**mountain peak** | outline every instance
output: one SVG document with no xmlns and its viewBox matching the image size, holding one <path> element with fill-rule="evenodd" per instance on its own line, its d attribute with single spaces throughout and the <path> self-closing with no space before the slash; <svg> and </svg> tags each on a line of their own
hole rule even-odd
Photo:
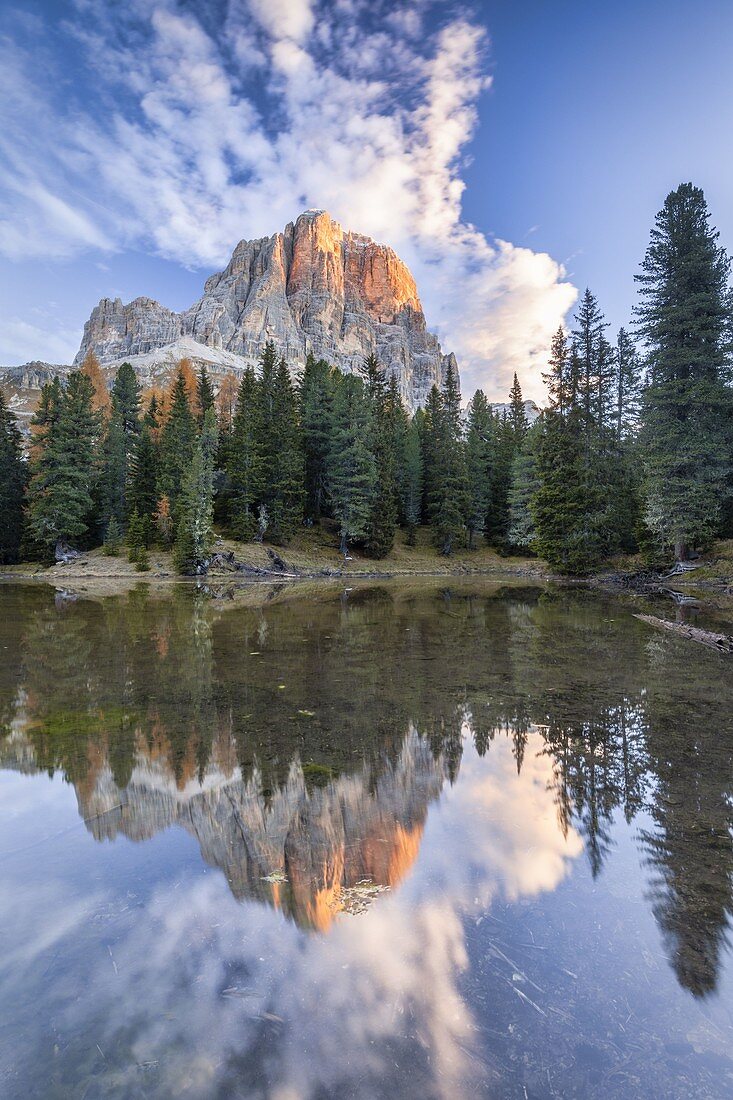
<svg viewBox="0 0 733 1100">
<path fill-rule="evenodd" d="M 114 368 L 127 359 L 148 383 L 164 366 L 167 371 L 181 349 L 195 350 L 194 361 L 210 366 L 214 375 L 232 370 L 236 373 L 257 362 L 266 342 L 271 339 L 294 371 L 302 368 L 309 352 L 348 372 L 358 368 L 368 354 L 376 354 L 384 368 L 396 378 L 404 401 L 411 410 L 424 403 L 433 384 L 442 385 L 448 357 L 443 354 L 436 336 L 428 331 L 413 275 L 392 249 L 358 233 L 348 232 L 325 210 L 308 209 L 278 234 L 255 240 L 241 240 L 225 269 L 207 279 L 202 297 L 189 309 L 179 314 L 143 295 L 124 305 L 120 299 L 103 298 L 91 313 L 75 363 L 80 364 L 89 350 L 93 350 L 104 367 Z"/>
</svg>

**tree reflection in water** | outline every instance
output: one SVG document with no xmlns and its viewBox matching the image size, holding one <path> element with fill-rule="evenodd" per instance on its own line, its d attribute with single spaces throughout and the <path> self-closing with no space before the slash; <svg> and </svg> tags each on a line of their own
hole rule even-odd
<svg viewBox="0 0 733 1100">
<path fill-rule="evenodd" d="M 276 905 L 303 927 L 330 928 L 344 892 L 364 879 L 396 888 L 417 858 L 429 807 L 458 777 L 467 737 L 480 758 L 508 738 L 518 776 L 539 751 L 547 760 L 547 776 L 561 834 L 579 833 L 594 877 L 600 875 L 614 843 L 614 815 L 643 820 L 639 836 L 648 875 L 649 900 L 679 983 L 698 997 L 713 992 L 731 919 L 733 694 L 718 657 L 654 635 L 618 606 L 587 594 L 519 588 L 488 592 L 478 583 L 435 588 L 363 584 L 347 594 L 325 587 L 300 600 L 291 589 L 255 606 L 193 593 L 190 589 L 58 602 L 45 588 L 5 589 L 5 631 L 22 630 L 0 672 L 0 712 L 5 733 L 0 752 L 5 767 L 63 773 L 76 792 L 80 814 L 98 841 L 121 835 L 140 841 L 177 824 L 196 837 L 205 861 L 224 870 L 232 894 Z"/>
</svg>

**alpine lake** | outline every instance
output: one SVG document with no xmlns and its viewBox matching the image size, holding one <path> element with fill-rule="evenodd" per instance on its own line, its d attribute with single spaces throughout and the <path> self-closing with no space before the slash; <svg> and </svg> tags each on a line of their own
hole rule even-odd
<svg viewBox="0 0 733 1100">
<path fill-rule="evenodd" d="M 35 583 L 0 585 L 0 1095 L 7 1100 L 179 1100 L 346 1100 L 492 1098 L 720 1098 L 733 1096 L 733 967 L 729 943 L 733 905 L 733 667 L 732 660 L 634 619 L 648 605 L 584 590 L 441 578 L 430 580 L 215 587 L 139 585 L 122 594 L 67 593 Z"/>
</svg>

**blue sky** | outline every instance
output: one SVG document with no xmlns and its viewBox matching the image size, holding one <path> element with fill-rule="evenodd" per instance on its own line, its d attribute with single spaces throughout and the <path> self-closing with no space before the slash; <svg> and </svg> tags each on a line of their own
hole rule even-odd
<svg viewBox="0 0 733 1100">
<path fill-rule="evenodd" d="M 647 0 L 582 3 L 577 0 L 486 0 L 482 3 L 365 0 L 129 0 L 123 5 L 103 0 L 25 0 L 0 15 L 0 364 L 37 358 L 67 362 L 78 347 L 83 322 L 100 297 L 150 295 L 174 309 L 186 308 L 199 296 L 205 276 L 222 267 L 239 238 L 273 233 L 307 206 L 325 207 L 345 225 L 393 245 L 414 270 L 430 325 L 459 357 L 466 393 L 481 383 L 493 399 L 502 398 L 516 368 L 528 394 L 541 397 L 540 373 L 549 336 L 585 284 L 596 292 L 614 330 L 628 320 L 634 297 L 633 279 L 655 214 L 668 190 L 687 178 L 704 187 L 724 244 L 733 247 L 733 159 L 729 150 L 733 99 L 733 4 L 719 0 Z"/>
</svg>

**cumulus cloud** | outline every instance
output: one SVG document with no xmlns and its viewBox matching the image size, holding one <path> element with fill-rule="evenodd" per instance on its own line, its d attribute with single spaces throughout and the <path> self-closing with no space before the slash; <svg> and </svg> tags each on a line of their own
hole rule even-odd
<svg viewBox="0 0 733 1100">
<path fill-rule="evenodd" d="M 193 11 L 176 0 L 162 0 L 154 6 L 136 0 L 125 6 L 76 0 L 77 17 L 67 28 L 84 51 L 86 77 L 99 91 L 87 104 L 68 109 L 48 90 L 41 127 L 28 149 L 16 139 L 32 105 L 36 121 L 41 90 L 28 53 L 6 44 L 13 88 L 15 134 L 6 130 L 0 149 L 15 158 L 15 176 L 25 182 L 8 200 L 13 223 L 0 228 L 0 248 L 8 254 L 64 255 L 79 249 L 142 246 L 189 266 L 222 267 L 239 238 L 270 234 L 308 206 L 325 208 L 344 224 L 392 245 L 414 270 L 430 326 L 438 328 L 444 347 L 457 353 L 467 393 L 481 383 L 492 397 L 504 397 L 516 369 L 528 392 L 539 397 L 537 358 L 545 355 L 550 336 L 575 297 L 559 266 L 548 256 L 488 238 L 461 218 L 463 155 L 476 130 L 478 99 L 490 83 L 485 73 L 487 34 L 469 13 L 420 0 L 395 8 L 379 0 L 228 0 L 223 21 L 205 4 Z"/>
</svg>

